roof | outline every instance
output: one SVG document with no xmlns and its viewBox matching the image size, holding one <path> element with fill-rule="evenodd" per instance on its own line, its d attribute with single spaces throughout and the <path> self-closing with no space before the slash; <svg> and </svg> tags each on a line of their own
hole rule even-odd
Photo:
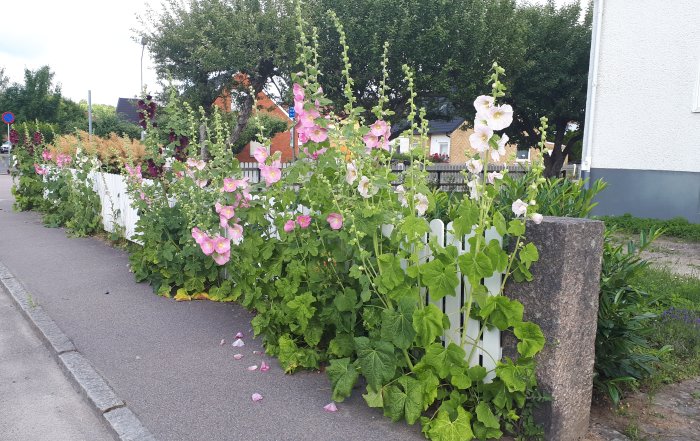
<svg viewBox="0 0 700 441">
<path fill-rule="evenodd" d="M 132 122 L 136 124 L 140 122 L 138 111 L 138 98 L 119 98 L 118 103 L 116 109 L 116 113 L 119 117 L 128 122 Z"/>
</svg>

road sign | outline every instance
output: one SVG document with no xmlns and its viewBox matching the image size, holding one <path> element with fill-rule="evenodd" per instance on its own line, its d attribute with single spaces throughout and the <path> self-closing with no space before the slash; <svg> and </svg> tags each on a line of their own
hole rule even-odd
<svg viewBox="0 0 700 441">
<path fill-rule="evenodd" d="M 290 107 L 288 110 L 288 115 L 290 119 L 294 119 L 295 117 L 295 111 L 294 107 Z"/>
<path fill-rule="evenodd" d="M 4 112 L 2 115 L 2 120 L 5 124 L 9 125 L 14 123 L 15 119 L 13 113 L 9 112 Z"/>
</svg>

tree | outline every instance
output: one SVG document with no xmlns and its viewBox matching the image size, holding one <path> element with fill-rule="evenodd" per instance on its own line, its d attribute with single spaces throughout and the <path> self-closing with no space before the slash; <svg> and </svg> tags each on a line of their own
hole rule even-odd
<svg viewBox="0 0 700 441">
<path fill-rule="evenodd" d="M 166 0 L 162 11 L 158 14 L 151 10 L 149 16 L 141 20 L 143 27 L 138 36 L 145 38 L 149 49 L 153 56 L 160 79 L 170 77 L 177 82 L 186 100 L 195 106 L 202 106 L 208 111 L 215 100 L 225 92 L 230 92 L 238 102 L 240 111 L 238 120 L 232 130 L 230 141 L 233 145 L 242 134 L 252 113 L 253 96 L 247 91 L 249 85 L 257 95 L 275 77 L 288 78 L 295 55 L 292 0 Z M 237 81 L 233 77 L 241 73 L 245 81 Z"/>
<path fill-rule="evenodd" d="M 9 83 L 9 77 L 6 76 L 4 67 L 0 67 L 0 94 L 4 92 L 7 87 Z"/>
<path fill-rule="evenodd" d="M 545 155 L 545 176 L 554 177 L 558 175 L 566 157 L 571 155 L 583 133 L 587 89 L 591 31 L 592 8 L 590 4 L 582 21 L 581 18 L 581 5 L 576 3 L 559 8 L 550 0 L 545 6 L 526 6 L 518 11 L 523 24 L 526 51 L 521 63 L 513 71 L 514 77 L 510 83 L 510 96 L 516 118 L 512 127 L 513 138 L 521 147 L 534 147 L 541 138 L 538 130 L 540 117 L 547 115 L 554 145 L 551 155 Z M 567 129 L 572 122 L 579 126 L 577 132 L 567 136 Z M 562 147 L 566 139 L 566 148 Z"/>
</svg>

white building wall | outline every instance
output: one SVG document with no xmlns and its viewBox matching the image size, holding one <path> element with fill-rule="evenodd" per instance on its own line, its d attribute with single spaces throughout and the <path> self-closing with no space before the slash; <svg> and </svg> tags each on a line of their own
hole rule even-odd
<svg viewBox="0 0 700 441">
<path fill-rule="evenodd" d="M 595 110 L 591 124 L 591 167 L 601 169 L 620 169 L 700 172 L 700 113 L 692 111 L 698 106 L 697 85 L 700 74 L 700 0 L 605 0 L 600 38 L 600 52 L 598 63 L 597 87 L 594 96 Z"/>
<path fill-rule="evenodd" d="M 450 138 L 446 135 L 430 135 L 430 156 L 436 153 L 440 154 L 440 143 L 445 142 L 447 143 L 447 153 L 449 156 L 450 148 Z"/>
</svg>

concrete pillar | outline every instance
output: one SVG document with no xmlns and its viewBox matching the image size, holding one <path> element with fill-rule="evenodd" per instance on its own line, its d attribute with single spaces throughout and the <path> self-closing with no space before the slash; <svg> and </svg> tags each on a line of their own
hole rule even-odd
<svg viewBox="0 0 700 441">
<path fill-rule="evenodd" d="M 540 258 L 532 266 L 533 281 L 528 283 L 509 283 L 505 291 L 508 296 L 522 302 L 524 306 L 524 319 L 536 323 L 542 328 L 546 341 L 544 349 L 536 357 L 537 364 L 536 373 L 540 390 L 552 397 L 552 401 L 542 404 L 535 412 L 536 421 L 544 426 L 546 440 L 571 441 L 583 439 L 588 430 L 591 403 L 600 276 L 604 226 L 602 222 L 584 219 L 552 217 L 547 217 L 538 225 L 527 221 L 526 238 L 537 246 Z M 517 353 L 514 338 L 504 338 L 503 356 L 516 357 Z"/>
</svg>

